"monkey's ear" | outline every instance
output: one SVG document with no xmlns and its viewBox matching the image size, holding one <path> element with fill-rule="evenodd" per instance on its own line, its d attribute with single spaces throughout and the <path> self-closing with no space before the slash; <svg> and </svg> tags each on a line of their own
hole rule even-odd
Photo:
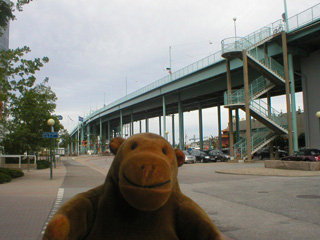
<svg viewBox="0 0 320 240">
<path fill-rule="evenodd" d="M 176 159 L 177 157 L 178 167 L 179 167 L 183 165 L 185 161 L 185 154 L 179 149 L 175 149 Z"/>
<path fill-rule="evenodd" d="M 115 137 L 117 138 L 113 138 L 110 142 L 109 146 L 111 151 L 115 156 L 120 146 L 125 140 L 126 139 L 119 137 Z"/>
</svg>

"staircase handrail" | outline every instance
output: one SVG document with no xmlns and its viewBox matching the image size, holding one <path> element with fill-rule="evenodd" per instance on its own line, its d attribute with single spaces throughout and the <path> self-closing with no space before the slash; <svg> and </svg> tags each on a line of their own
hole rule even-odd
<svg viewBox="0 0 320 240">
<path fill-rule="evenodd" d="M 271 120 L 280 126 L 284 128 L 285 128 L 285 125 L 282 123 L 287 121 L 282 121 L 281 118 L 286 118 L 283 114 L 279 112 L 275 109 L 271 107 L 269 112 L 267 103 L 260 99 L 256 100 L 254 100 L 250 101 L 250 108 L 252 108 L 265 117 Z"/>
<path fill-rule="evenodd" d="M 251 141 L 251 152 L 253 153 L 263 142 L 267 142 L 273 134 L 273 132 L 267 128 L 260 128 L 253 131 L 252 130 Z M 245 138 L 244 138 L 235 143 L 234 146 L 234 152 L 235 156 L 239 156 L 242 158 L 246 156 L 247 154 L 247 142 Z"/>
<path fill-rule="evenodd" d="M 265 39 L 271 36 L 272 35 L 272 31 L 271 27 L 268 27 L 266 26 L 250 34 L 245 37 L 243 37 L 253 44 L 249 47 L 251 47 L 255 45 L 260 42 L 261 42 Z"/>
<path fill-rule="evenodd" d="M 284 71 L 284 67 L 279 63 L 277 61 L 270 57 L 267 58 L 267 62 L 266 59 L 265 60 L 264 56 L 259 56 L 259 54 L 255 52 L 257 51 L 251 50 L 248 53 L 249 56 L 259 62 L 266 68 L 270 70 L 279 76 L 284 79 L 285 77 Z"/>
<path fill-rule="evenodd" d="M 243 88 L 236 90 L 226 91 L 224 94 L 224 104 L 227 105 L 240 103 L 244 103 L 245 102 L 244 95 L 244 89 Z"/>
<path fill-rule="evenodd" d="M 233 52 L 245 50 L 246 49 L 253 45 L 248 39 L 241 37 L 231 37 L 224 39 L 221 41 L 222 55 L 225 53 L 229 52 Z"/>
<path fill-rule="evenodd" d="M 261 76 L 253 80 L 250 84 L 250 88 L 249 92 L 250 96 L 249 95 L 250 100 L 255 99 L 255 96 L 260 92 L 273 84 L 267 79 L 263 76 Z M 224 104 L 227 105 L 232 104 L 243 103 L 245 102 L 244 89 L 245 88 L 241 88 L 236 90 L 226 91 L 224 94 Z"/>
</svg>

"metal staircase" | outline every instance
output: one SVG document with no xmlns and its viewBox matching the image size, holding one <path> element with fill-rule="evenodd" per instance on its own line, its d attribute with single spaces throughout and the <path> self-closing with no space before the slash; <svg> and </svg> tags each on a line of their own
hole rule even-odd
<svg viewBox="0 0 320 240">
<path fill-rule="evenodd" d="M 236 57 L 242 59 L 243 50 L 245 49 L 249 65 L 262 75 L 249 83 L 249 107 L 250 115 L 266 126 L 268 130 L 253 131 L 251 135 L 251 154 L 253 154 L 260 149 L 272 141 L 277 135 L 288 134 L 287 125 L 286 127 L 287 120 L 285 116 L 272 107 L 268 107 L 267 103 L 258 98 L 277 86 L 285 86 L 284 67 L 271 57 L 265 56 L 257 48 L 274 37 L 267 29 L 262 35 L 258 37 L 254 36 L 235 40 L 234 45 L 228 44 L 227 48 L 223 48 L 223 56 L 227 58 L 234 58 Z M 225 107 L 236 109 L 240 108 L 245 112 L 245 92 L 243 87 L 241 89 L 225 92 L 224 99 Z M 247 152 L 247 143 L 246 139 L 242 139 L 234 144 L 234 150 L 235 156 L 239 156 L 242 158 L 246 158 Z"/>
<path fill-rule="evenodd" d="M 273 132 L 269 130 L 268 131 L 266 127 L 262 129 L 256 129 L 256 130 L 252 132 L 251 141 L 251 147 L 252 151 L 251 153 L 252 155 L 268 144 L 273 140 L 274 140 L 277 135 Z M 241 159 L 246 158 L 247 154 L 247 140 L 244 138 L 235 143 L 234 146 L 234 152 L 236 157 L 240 157 Z"/>
</svg>

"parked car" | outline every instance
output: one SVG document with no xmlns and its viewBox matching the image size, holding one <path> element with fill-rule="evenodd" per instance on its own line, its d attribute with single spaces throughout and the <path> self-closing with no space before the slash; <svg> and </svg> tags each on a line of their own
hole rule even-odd
<svg viewBox="0 0 320 240">
<path fill-rule="evenodd" d="M 320 150 L 318 149 L 304 149 L 297 152 L 293 155 L 292 156 L 288 156 L 281 158 L 281 160 L 288 161 L 320 161 Z"/>
<path fill-rule="evenodd" d="M 225 161 L 224 162 L 229 160 L 230 158 L 230 156 L 226 154 L 224 154 L 221 150 L 215 149 L 216 150 L 212 150 L 208 151 L 208 154 L 216 159 L 217 162 L 217 160 L 221 161 Z"/>
<path fill-rule="evenodd" d="M 261 149 L 254 155 L 259 156 L 257 157 L 261 160 L 268 158 L 266 159 L 270 159 L 270 149 L 269 147 L 265 147 Z M 278 155 L 280 159 L 286 156 L 287 156 L 287 152 L 286 151 L 275 148 L 274 149 L 273 151 L 275 156 Z"/>
<path fill-rule="evenodd" d="M 196 157 L 191 155 L 188 151 L 184 150 L 183 152 L 185 155 L 185 163 L 195 163 L 196 161 Z"/>
<path fill-rule="evenodd" d="M 202 151 L 195 149 L 191 149 L 193 150 L 189 151 L 191 155 L 195 156 L 196 157 L 196 161 L 198 161 L 202 163 L 205 162 L 216 162 L 216 158 L 213 157 Z"/>
<path fill-rule="evenodd" d="M 226 155 L 230 156 L 230 149 L 228 148 L 222 148 L 221 151 Z"/>
</svg>

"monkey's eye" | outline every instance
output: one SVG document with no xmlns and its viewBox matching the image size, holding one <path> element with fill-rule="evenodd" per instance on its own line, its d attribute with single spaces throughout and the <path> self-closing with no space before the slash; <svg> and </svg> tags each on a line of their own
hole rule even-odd
<svg viewBox="0 0 320 240">
<path fill-rule="evenodd" d="M 135 141 L 131 146 L 131 150 L 133 150 L 137 148 L 137 143 Z"/>
<path fill-rule="evenodd" d="M 166 156 L 167 152 L 166 148 L 162 148 L 162 151 Z"/>
</svg>

